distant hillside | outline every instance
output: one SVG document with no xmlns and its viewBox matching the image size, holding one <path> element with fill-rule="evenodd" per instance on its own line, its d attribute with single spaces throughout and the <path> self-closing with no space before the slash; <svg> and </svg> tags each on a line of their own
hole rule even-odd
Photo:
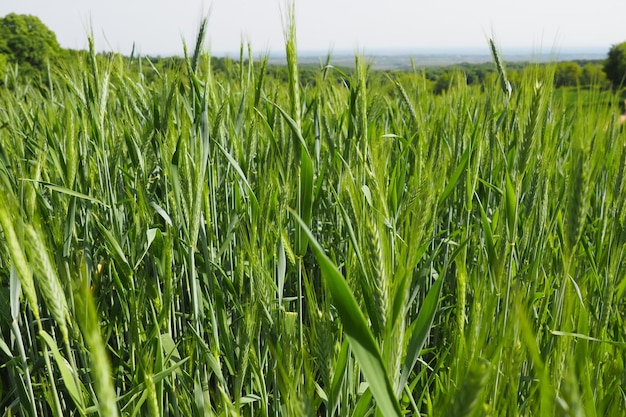
<svg viewBox="0 0 626 417">
<path fill-rule="evenodd" d="M 414 65 L 419 68 L 432 67 L 439 67 L 464 63 L 471 64 L 490 63 L 492 59 L 488 49 L 458 50 L 447 50 L 443 51 L 429 50 L 407 51 L 376 51 L 365 54 L 374 70 L 410 70 Z M 570 49 L 557 52 L 550 52 L 538 53 L 527 50 L 513 49 L 502 52 L 506 62 L 543 62 L 566 61 L 592 61 L 605 59 L 607 51 L 595 48 L 593 49 Z M 331 64 L 340 67 L 349 67 L 354 66 L 354 58 L 355 52 L 342 51 L 331 54 Z M 299 64 L 304 65 L 318 65 L 326 60 L 328 52 L 304 52 L 299 55 Z M 275 65 L 286 65 L 284 54 L 270 55 L 269 63 Z"/>
</svg>

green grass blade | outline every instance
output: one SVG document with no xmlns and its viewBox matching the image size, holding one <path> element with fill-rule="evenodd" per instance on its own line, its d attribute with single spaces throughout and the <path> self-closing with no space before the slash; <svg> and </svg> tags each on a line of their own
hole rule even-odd
<svg viewBox="0 0 626 417">
<path fill-rule="evenodd" d="M 54 191 L 81 199 L 93 202 L 102 206 L 106 208 L 110 208 L 110 206 L 103 202 L 93 197 L 87 195 L 67 188 L 62 186 L 60 186 L 42 181 L 40 181 L 29 179 L 23 179 L 23 181 L 35 182 L 40 184 L 48 188 L 53 191 Z"/>
<path fill-rule="evenodd" d="M 301 155 L 300 180 L 299 189 L 299 215 L 308 227 L 310 227 L 312 218 L 313 195 L 314 189 L 313 183 L 314 179 L 313 164 L 308 152 L 302 152 Z M 308 242 L 306 235 L 300 230 L 296 250 L 297 255 L 302 256 L 306 253 Z"/>
<path fill-rule="evenodd" d="M 506 203 L 505 208 L 507 218 L 507 222 L 509 230 L 512 237 L 514 229 L 517 211 L 517 198 L 514 185 L 508 173 L 506 175 L 506 190 L 505 195 Z"/>
<path fill-rule="evenodd" d="M 401 393 L 419 357 L 427 337 L 430 331 L 437 310 L 443 281 L 443 277 L 439 277 L 431 287 L 421 307 L 414 325 L 413 332 L 407 350 L 398 386 L 396 388 L 397 393 Z"/>
<path fill-rule="evenodd" d="M 481 217 L 481 223 L 483 231 L 485 243 L 489 264 L 493 266 L 496 261 L 496 254 L 494 241 L 492 228 L 482 204 L 481 200 L 478 200 Z"/>
<path fill-rule="evenodd" d="M 442 206 L 442 204 L 448 197 L 452 192 L 457 184 L 460 178 L 468 164 L 469 159 L 471 150 L 471 147 L 468 147 L 464 152 L 459 163 L 459 164 L 450 178 L 446 186 L 440 196 L 438 201 L 438 205 Z"/>
<path fill-rule="evenodd" d="M 61 373 L 61 377 L 70 395 L 78 407 L 81 414 L 84 414 L 84 401 L 82 393 L 87 391 L 81 385 L 80 390 L 76 382 L 74 375 L 74 371 L 69 363 L 63 358 L 55 341 L 48 333 L 43 330 L 41 330 L 39 334 L 51 350 L 56 363 Z"/>
<path fill-rule="evenodd" d="M 288 124 L 291 130 L 298 140 L 302 146 L 302 150 L 308 154 L 309 153 L 306 142 L 303 136 L 300 128 L 295 120 L 291 117 L 289 115 L 284 109 L 277 104 L 267 99 L 265 100 L 276 108 L 284 118 Z"/>
<path fill-rule="evenodd" d="M 84 258 L 80 265 L 78 287 L 75 297 L 78 301 L 78 322 L 90 356 L 90 371 L 97 399 L 97 409 L 101 415 L 112 417 L 118 416 L 119 412 L 116 400 L 116 390 L 106 343 L 101 333 L 101 325 L 95 303 L 89 285 L 89 275 L 87 263 Z"/>
<path fill-rule="evenodd" d="M 127 281 L 122 284 L 128 286 L 132 278 L 133 271 L 119 243 L 113 234 L 108 230 L 96 219 L 96 224 L 103 236 L 111 254 L 117 265 L 120 269 L 120 272 Z"/>
<path fill-rule="evenodd" d="M 220 143 L 214 142 L 227 159 L 229 163 L 243 182 L 246 188 L 249 192 L 249 196 L 253 204 L 254 208 L 258 209 L 259 203 L 257 198 L 252 187 L 249 182 L 245 174 L 241 168 L 239 164 L 230 153 L 219 144 Z"/>
<path fill-rule="evenodd" d="M 276 249 L 277 255 L 277 268 L 276 272 L 277 292 L 277 296 L 279 305 L 282 305 L 283 293 L 285 282 L 287 264 L 284 245 L 281 237 L 279 237 L 277 241 Z"/>
<path fill-rule="evenodd" d="M 326 255 L 321 247 L 304 222 L 294 211 L 290 209 L 291 213 L 298 222 L 309 239 L 311 247 L 319 264 L 335 306 L 342 321 L 343 327 L 351 347 L 364 375 L 368 382 L 373 395 L 381 412 L 386 416 L 401 416 L 399 404 L 394 394 L 380 351 L 367 322 L 352 293 L 345 279 L 335 265 Z"/>
<path fill-rule="evenodd" d="M 363 394 L 357 403 L 354 411 L 350 417 L 363 417 L 369 415 L 371 410 L 370 410 L 369 406 L 372 399 L 372 393 L 370 389 L 367 389 Z"/>
<path fill-rule="evenodd" d="M 559 330 L 550 330 L 550 333 L 556 336 L 570 337 L 585 340 L 602 343 L 605 343 L 621 347 L 626 347 L 626 342 L 618 342 L 610 340 L 601 339 L 582 334 L 578 333 L 558 331 Z"/>
<path fill-rule="evenodd" d="M 349 344 L 347 339 L 344 339 L 341 349 L 336 361 L 334 373 L 329 394 L 329 408 L 332 414 L 338 404 L 342 385 L 346 371 L 346 367 L 349 351 Z"/>
</svg>

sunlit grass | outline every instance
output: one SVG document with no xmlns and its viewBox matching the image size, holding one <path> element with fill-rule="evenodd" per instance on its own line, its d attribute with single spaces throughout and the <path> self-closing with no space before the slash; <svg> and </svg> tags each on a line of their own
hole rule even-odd
<svg viewBox="0 0 626 417">
<path fill-rule="evenodd" d="M 254 61 L 243 45 L 236 79 L 214 73 L 202 46 L 205 23 L 183 67 L 158 73 L 150 84 L 120 58 L 91 55 L 52 75 L 46 88 L 20 84 L 0 91 L 0 409 L 4 415 L 261 415 L 363 416 L 368 415 L 619 415 L 626 406 L 624 389 L 625 198 L 626 137 L 604 92 L 589 89 L 575 99 L 552 87 L 552 66 L 529 67 L 513 90 L 494 46 L 498 75 L 480 89 L 466 86 L 460 73 L 442 95 L 434 96 L 418 72 L 406 83 L 390 75 L 383 86 L 372 83 L 366 60 L 357 55 L 354 72 L 346 75 L 325 62 L 313 86 L 301 86 L 298 74 L 295 31 L 291 14 L 284 28 L 288 61 L 287 84 L 266 75 L 267 60 Z"/>
</svg>

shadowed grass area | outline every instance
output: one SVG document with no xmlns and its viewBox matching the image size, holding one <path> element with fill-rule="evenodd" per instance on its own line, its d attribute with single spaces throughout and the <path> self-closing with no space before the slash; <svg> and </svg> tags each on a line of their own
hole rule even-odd
<svg viewBox="0 0 626 417">
<path fill-rule="evenodd" d="M 206 21 L 184 66 L 157 73 L 151 83 L 119 57 L 91 54 L 52 74 L 45 89 L 19 83 L 0 91 L 0 407 L 3 415 L 143 415 L 166 416 L 215 415 L 271 416 L 462 415 L 619 415 L 626 406 L 624 381 L 625 205 L 626 138 L 613 107 L 588 89 L 579 101 L 553 90 L 553 66 L 530 67 L 513 89 L 494 43 L 490 42 L 499 77 L 479 88 L 467 86 L 460 73 L 442 95 L 430 94 L 420 73 L 396 79 L 392 73 L 384 85 L 371 83 L 367 61 L 356 55 L 354 72 L 336 83 L 330 58 L 320 66 L 315 82 L 303 87 L 299 79 L 292 9 L 285 25 L 288 78 L 286 82 L 267 76 L 267 58 L 256 61 L 242 44 L 237 80 L 214 72 L 202 46 Z"/>
</svg>

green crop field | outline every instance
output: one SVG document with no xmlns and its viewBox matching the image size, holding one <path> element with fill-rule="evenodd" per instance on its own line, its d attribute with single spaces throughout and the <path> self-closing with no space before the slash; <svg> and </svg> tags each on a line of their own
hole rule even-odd
<svg viewBox="0 0 626 417">
<path fill-rule="evenodd" d="M 452 76 L 449 89 L 435 96 L 421 73 L 372 79 L 365 60 L 356 55 L 354 72 L 346 73 L 322 62 L 312 83 L 299 83 L 294 24 L 286 27 L 287 81 L 268 76 L 267 59 L 254 59 L 244 47 L 233 76 L 215 72 L 202 44 L 204 25 L 182 65 L 156 69 L 145 59 L 86 53 L 60 68 L 52 68 L 41 86 L 19 80 L 10 70 L 0 95 L 0 416 L 400 416 L 619 416 L 626 410 L 626 253 L 626 134 L 619 123 L 618 97 L 600 89 L 564 93 L 553 88 L 554 65 L 529 65 L 512 88 L 493 42 L 495 75 L 478 88 Z"/>
</svg>

